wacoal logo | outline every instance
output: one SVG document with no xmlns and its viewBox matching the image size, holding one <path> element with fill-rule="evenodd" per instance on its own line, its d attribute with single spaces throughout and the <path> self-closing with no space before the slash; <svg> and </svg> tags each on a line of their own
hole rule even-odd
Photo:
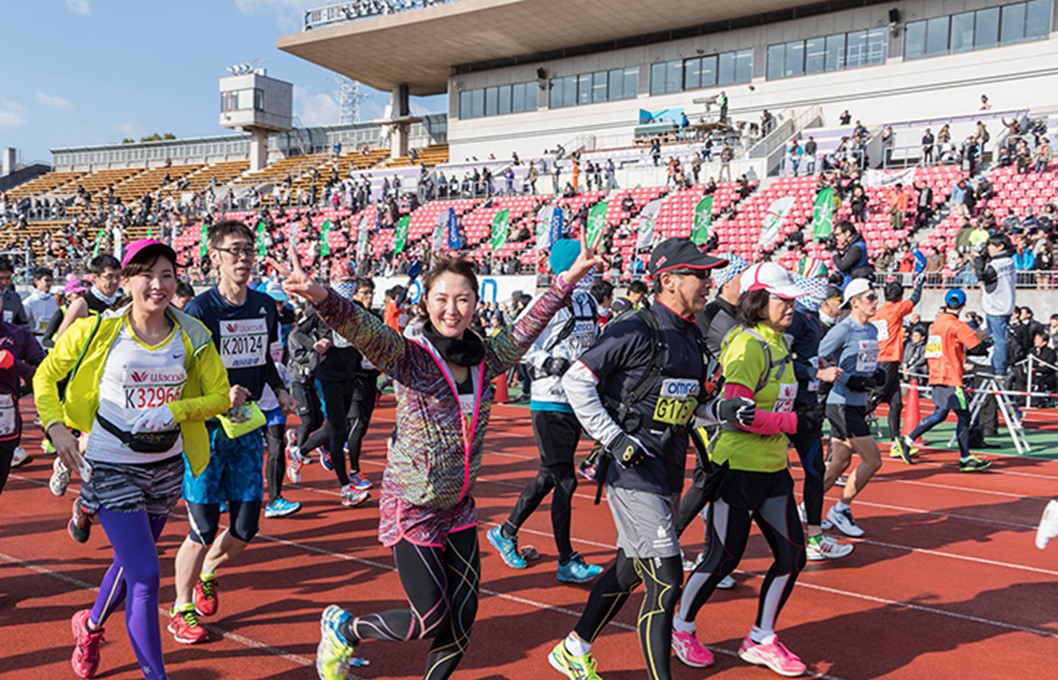
<svg viewBox="0 0 1058 680">
<path fill-rule="evenodd" d="M 133 381 L 138 383 L 145 381 L 148 377 L 150 373 L 143 371 L 132 371 L 131 374 Z"/>
<path fill-rule="evenodd" d="M 226 328 L 229 333 L 237 333 L 240 329 L 239 324 L 226 323 Z"/>
</svg>

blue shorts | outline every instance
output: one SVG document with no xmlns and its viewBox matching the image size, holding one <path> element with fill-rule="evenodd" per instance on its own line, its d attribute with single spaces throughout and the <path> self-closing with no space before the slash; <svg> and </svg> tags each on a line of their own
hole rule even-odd
<svg viewBox="0 0 1058 680">
<path fill-rule="evenodd" d="M 206 469 L 197 477 L 193 477 L 185 459 L 182 495 L 185 501 L 202 504 L 211 504 L 226 501 L 261 501 L 263 496 L 263 430 L 259 429 L 235 439 L 229 439 L 221 427 L 209 425 L 211 457 Z"/>
</svg>

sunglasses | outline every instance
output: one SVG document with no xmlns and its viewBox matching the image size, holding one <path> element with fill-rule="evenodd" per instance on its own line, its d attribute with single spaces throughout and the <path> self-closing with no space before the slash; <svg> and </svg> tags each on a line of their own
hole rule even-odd
<svg viewBox="0 0 1058 680">
<path fill-rule="evenodd" d="M 691 276 L 701 280 L 706 280 L 711 278 L 711 274 L 708 270 L 694 269 L 687 269 L 683 270 L 677 270 L 670 273 L 679 276 Z"/>
<path fill-rule="evenodd" d="M 865 299 L 869 301 L 873 302 L 878 300 L 878 297 L 876 293 L 869 293 L 865 295 Z"/>
</svg>

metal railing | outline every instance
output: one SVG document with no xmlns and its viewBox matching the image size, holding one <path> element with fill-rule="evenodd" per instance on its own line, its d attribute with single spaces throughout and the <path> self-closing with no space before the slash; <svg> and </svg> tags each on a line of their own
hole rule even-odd
<svg viewBox="0 0 1058 680">
<path fill-rule="evenodd" d="M 414 10 L 442 4 L 446 4 L 456 0 L 352 0 L 309 10 L 304 12 L 304 30 L 307 31 L 326 26 Z"/>
</svg>

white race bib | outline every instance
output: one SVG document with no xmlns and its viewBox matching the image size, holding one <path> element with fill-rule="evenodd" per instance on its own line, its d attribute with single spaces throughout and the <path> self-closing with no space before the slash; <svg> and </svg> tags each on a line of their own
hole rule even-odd
<svg viewBox="0 0 1058 680">
<path fill-rule="evenodd" d="M 772 411 L 776 413 L 788 413 L 792 411 L 797 394 L 798 386 L 796 383 L 783 383 L 779 385 L 779 392 L 773 407 Z"/>
<path fill-rule="evenodd" d="M 3 321 L 6 323 L 13 323 L 14 314 L 12 310 L 3 310 Z"/>
<path fill-rule="evenodd" d="M 807 392 L 818 392 L 821 381 L 817 378 L 813 378 L 808 381 L 807 388 Z M 817 373 L 819 369 L 819 357 L 817 356 L 809 359 L 809 363 L 813 370 L 813 374 Z"/>
<path fill-rule="evenodd" d="M 879 351 L 879 343 L 875 340 L 863 340 L 858 342 L 855 372 L 861 374 L 873 374 L 877 367 L 877 359 Z"/>
<path fill-rule="evenodd" d="M 13 396 L 9 394 L 0 394 L 0 436 L 6 436 L 13 435 L 16 430 L 16 415 L 15 404 Z"/>
<path fill-rule="evenodd" d="M 139 370 L 133 369 L 125 372 L 123 382 L 124 402 L 123 407 L 127 410 L 137 410 L 158 407 L 180 399 L 188 375 L 181 364 L 165 369 L 149 368 Z"/>
<path fill-rule="evenodd" d="M 877 320 L 869 322 L 872 325 L 877 329 L 877 341 L 882 342 L 889 340 L 888 322 L 884 320 Z"/>
<path fill-rule="evenodd" d="M 943 357 L 943 347 L 942 336 L 938 335 L 929 335 L 927 341 L 925 351 L 925 358 L 930 359 L 937 359 Z"/>
<path fill-rule="evenodd" d="M 224 365 L 227 369 L 260 366 L 265 365 L 268 336 L 266 319 L 221 320 L 220 325 L 221 336 L 220 341 L 220 354 Z"/>
</svg>

